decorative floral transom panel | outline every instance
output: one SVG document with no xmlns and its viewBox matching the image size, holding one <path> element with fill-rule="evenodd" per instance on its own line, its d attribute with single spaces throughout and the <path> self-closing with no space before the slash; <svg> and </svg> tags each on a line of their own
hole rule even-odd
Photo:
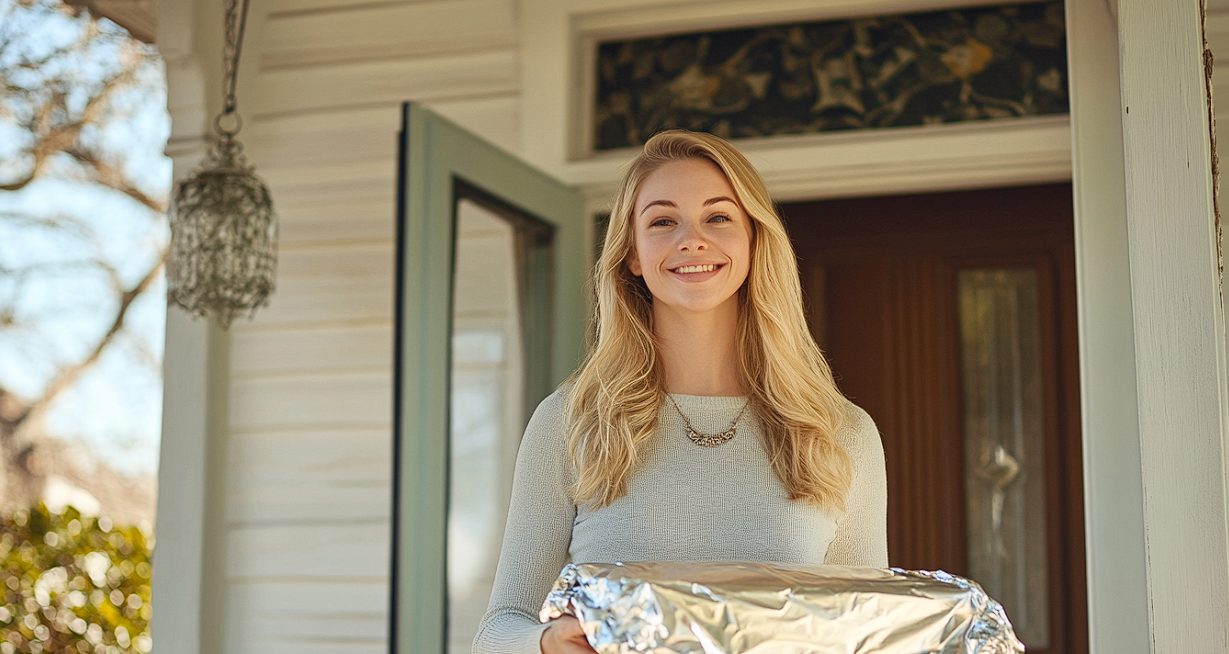
<svg viewBox="0 0 1229 654">
<path fill-rule="evenodd" d="M 835 21 L 799 23 L 598 43 L 593 150 L 603 150 L 638 145 L 658 130 L 677 127 L 708 131 L 730 139 L 1065 113 L 1068 109 L 1064 17 L 1062 2 L 1031 3 Z"/>
</svg>

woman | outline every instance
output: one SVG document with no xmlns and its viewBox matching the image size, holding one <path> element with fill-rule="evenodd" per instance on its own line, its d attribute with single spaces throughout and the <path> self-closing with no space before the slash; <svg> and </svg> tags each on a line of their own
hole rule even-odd
<svg viewBox="0 0 1229 654">
<path fill-rule="evenodd" d="M 509 517 L 491 601 L 474 643 L 475 653 L 592 653 L 576 620 L 568 616 L 540 626 L 535 616 L 560 569 L 568 562 L 663 561 L 741 561 L 886 567 L 886 486 L 882 446 L 872 420 L 840 394 L 806 324 L 795 258 L 783 225 L 758 174 L 741 154 L 717 136 L 676 130 L 654 135 L 631 165 L 617 195 L 595 279 L 597 294 L 597 341 L 586 363 L 563 388 L 542 402 L 527 427 L 518 457 Z"/>
</svg>

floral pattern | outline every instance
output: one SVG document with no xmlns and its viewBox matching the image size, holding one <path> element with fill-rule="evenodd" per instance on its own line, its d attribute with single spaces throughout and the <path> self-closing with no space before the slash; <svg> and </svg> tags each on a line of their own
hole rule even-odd
<svg viewBox="0 0 1229 654">
<path fill-rule="evenodd" d="M 678 127 L 708 131 L 727 138 L 743 138 L 1067 113 L 1068 109 L 1064 15 L 1062 2 L 1034 3 L 761 27 L 598 43 L 597 52 L 594 151 L 639 145 L 658 130 Z"/>
</svg>

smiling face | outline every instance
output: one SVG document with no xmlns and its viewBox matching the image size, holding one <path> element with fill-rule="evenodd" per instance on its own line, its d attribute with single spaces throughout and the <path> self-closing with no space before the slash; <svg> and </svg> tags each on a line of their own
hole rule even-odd
<svg viewBox="0 0 1229 654">
<path fill-rule="evenodd" d="M 653 312 L 671 310 L 686 313 L 704 313 L 718 309 L 737 310 L 737 294 L 749 272 L 752 232 L 751 219 L 737 202 L 735 193 L 724 175 L 716 165 L 705 159 L 687 159 L 665 163 L 646 178 L 636 199 L 634 210 L 635 251 L 625 261 L 631 273 L 643 278 L 653 297 Z"/>
</svg>

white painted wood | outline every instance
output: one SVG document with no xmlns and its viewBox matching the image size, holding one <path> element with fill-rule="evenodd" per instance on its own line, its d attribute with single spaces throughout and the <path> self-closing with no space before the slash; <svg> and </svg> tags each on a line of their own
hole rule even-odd
<svg viewBox="0 0 1229 654">
<path fill-rule="evenodd" d="M 992 121 L 931 127 L 909 127 L 858 133 L 843 133 L 798 137 L 779 137 L 738 141 L 738 145 L 762 174 L 775 198 L 781 201 L 976 188 L 1062 181 L 1070 178 L 1071 139 L 1067 116 L 1001 121 Z M 580 185 L 587 197 L 603 197 L 612 194 L 623 167 L 635 153 L 622 151 L 567 165 L 566 172 L 574 183 Z"/>
<path fill-rule="evenodd" d="M 276 294 L 272 296 L 269 306 L 257 313 L 257 324 L 264 326 L 321 322 L 391 320 L 393 304 L 393 253 L 391 244 L 340 245 L 335 247 L 285 250 L 279 253 Z"/>
<path fill-rule="evenodd" d="M 516 154 L 519 150 L 521 136 L 520 121 L 520 94 L 506 94 L 473 99 L 428 102 L 424 103 L 432 110 L 508 152 Z"/>
<path fill-rule="evenodd" d="M 311 579 L 233 581 L 228 591 L 228 623 L 234 631 L 235 652 L 302 651 L 332 651 L 359 652 L 368 651 L 376 643 L 383 645 L 387 616 L 387 581 L 381 578 L 338 581 Z"/>
<path fill-rule="evenodd" d="M 1117 25 L 1103 2 L 1081 1 L 1066 4 L 1073 146 L 1072 157 L 1078 301 L 1086 559 L 1090 650 L 1093 654 L 1142 654 L 1148 652 L 1147 596 L 1143 532 L 1143 494 L 1139 451 L 1129 258 L 1128 254 L 1118 75 Z"/>
<path fill-rule="evenodd" d="M 386 242 L 391 249 L 394 229 L 393 218 L 395 204 L 393 198 L 382 198 L 387 193 L 382 192 L 372 198 L 356 197 L 350 199 L 310 201 L 306 198 L 290 198 L 288 194 L 278 195 L 275 209 L 279 219 L 279 246 L 284 250 L 306 247 L 318 248 L 332 243 L 356 245 L 360 243 Z M 362 195 L 351 192 L 345 196 Z"/>
<path fill-rule="evenodd" d="M 355 6 L 344 12 L 318 12 L 271 16 L 267 24 L 260 62 L 261 69 L 288 68 L 385 58 L 413 58 L 474 51 L 513 48 L 517 39 L 515 7 L 513 0 L 438 0 L 431 2 L 405 3 L 375 3 Z"/>
<path fill-rule="evenodd" d="M 257 118 L 245 133 L 248 150 L 256 154 L 256 162 L 264 174 L 281 169 L 295 169 L 293 174 L 302 174 L 304 168 L 317 166 L 335 170 L 358 163 L 363 170 L 377 171 L 382 184 L 395 175 L 396 136 L 400 123 L 400 101 L 391 101 L 371 107 L 345 108 L 300 114 L 286 114 Z M 430 101 L 426 103 L 431 109 L 508 151 L 519 148 L 519 95 L 511 92 L 472 99 Z"/>
<path fill-rule="evenodd" d="M 413 4 L 423 0 L 264 0 L 253 7 L 252 12 L 261 11 L 273 19 L 312 14 L 339 14 L 371 4 L 404 5 Z"/>
<path fill-rule="evenodd" d="M 247 431 L 273 428 L 282 429 L 330 425 L 353 426 L 391 426 L 391 376 L 385 369 L 373 372 L 318 375 L 294 374 L 279 378 L 262 378 L 234 380 L 231 386 L 231 429 Z"/>
<path fill-rule="evenodd" d="M 279 327 L 275 329 L 249 328 L 241 324 L 232 332 L 232 380 L 265 374 L 323 373 L 359 368 L 391 371 L 392 351 L 392 322 L 378 322 L 365 325 L 312 325 L 297 328 Z"/>
<path fill-rule="evenodd" d="M 340 110 L 331 114 L 310 114 L 281 116 L 254 120 L 251 124 L 253 135 L 248 138 L 274 138 L 278 137 L 295 140 L 318 133 L 338 130 L 355 131 L 370 129 L 379 129 L 396 133 L 400 124 L 400 107 L 393 105 Z"/>
<path fill-rule="evenodd" d="M 361 177 L 346 179 L 338 179 L 320 175 L 315 184 L 298 184 L 291 182 L 287 183 L 285 188 L 277 187 L 270 182 L 270 192 L 274 193 L 275 209 L 280 212 L 283 206 L 288 209 L 317 208 L 324 206 L 345 206 L 351 203 L 367 203 L 378 200 L 392 207 L 395 200 L 395 189 L 389 190 L 387 180 L 383 177 Z"/>
<path fill-rule="evenodd" d="M 205 463 L 207 381 L 205 361 L 208 355 L 204 325 L 175 310 L 169 310 L 167 320 L 164 366 L 164 404 L 160 452 L 157 518 L 158 557 L 155 561 L 151 600 L 158 608 L 158 617 L 151 621 L 152 636 L 172 654 L 196 654 L 199 650 L 201 610 L 202 562 L 205 539 Z"/>
<path fill-rule="evenodd" d="M 173 308 L 168 309 L 163 364 L 164 385 L 157 528 L 158 554 L 154 561 L 151 601 L 158 607 L 150 629 L 160 651 L 169 654 L 202 654 L 222 651 L 225 625 L 225 450 L 227 442 L 226 341 L 215 328 Z M 206 115 L 220 104 L 220 94 L 209 93 L 221 85 L 203 72 L 202 61 L 214 61 L 221 42 L 220 21 L 202 21 L 202 15 L 218 15 L 222 4 L 214 0 L 159 0 L 157 39 L 167 75 L 168 105 L 172 126 L 166 153 L 173 159 L 173 177 L 178 180 L 196 166 L 203 153 Z"/>
<path fill-rule="evenodd" d="M 255 121 L 244 131 L 246 148 L 260 156 L 255 162 L 263 172 L 277 168 L 300 168 L 313 165 L 336 165 L 344 163 L 363 163 L 379 162 L 388 165 L 395 160 L 398 115 L 394 105 L 383 107 L 345 110 L 318 114 L 294 115 L 272 120 Z"/>
<path fill-rule="evenodd" d="M 382 634 L 385 630 L 386 614 L 358 614 L 332 601 L 327 601 L 327 605 L 333 608 L 334 612 L 308 618 L 288 613 L 278 613 L 236 614 L 233 622 L 236 632 L 236 640 L 276 642 L 282 640 L 292 643 L 330 643 L 336 647 L 340 645 L 383 643 Z M 366 634 L 365 638 L 355 634 Z M 379 590 L 373 587 L 369 592 Z"/>
<path fill-rule="evenodd" d="M 282 581 L 237 581 L 232 584 L 228 592 L 235 602 L 234 612 L 266 614 L 297 614 L 309 619 L 322 618 L 344 612 L 357 615 L 376 614 L 385 614 L 387 610 L 387 578 L 381 577 L 348 581 L 287 579 Z M 338 606 L 346 608 L 339 612 Z"/>
<path fill-rule="evenodd" d="M 254 115 L 260 117 L 276 114 L 398 103 L 409 100 L 425 102 L 505 95 L 517 91 L 518 70 L 516 53 L 509 49 L 409 60 L 378 61 L 318 68 L 274 70 L 261 75 L 262 92 L 254 99 Z"/>
<path fill-rule="evenodd" d="M 261 170 L 261 174 L 273 192 L 279 190 L 299 198 L 306 195 L 319 199 L 322 193 L 335 190 L 329 187 L 351 188 L 356 184 L 372 185 L 389 183 L 395 180 L 395 168 L 385 161 L 370 160 L 358 162 L 350 161 L 321 163 L 288 167 L 274 167 Z M 384 198 L 387 193 L 378 196 Z"/>
<path fill-rule="evenodd" d="M 256 654 L 335 654 L 340 651 L 350 654 L 385 654 L 387 650 L 386 638 L 372 635 L 364 639 L 350 638 L 342 640 L 319 640 L 296 638 L 243 641 L 236 639 L 237 643 L 232 651 Z"/>
<path fill-rule="evenodd" d="M 375 520 L 323 520 L 309 524 L 275 524 L 263 526 L 229 528 L 227 545 L 233 555 L 228 559 L 227 574 L 232 581 L 243 579 L 299 578 L 349 581 L 356 577 L 368 579 L 388 575 L 389 537 L 388 519 Z"/>
<path fill-rule="evenodd" d="M 1211 199 L 1210 151 L 1199 1 L 1119 0 L 1118 7 L 1128 228 L 1135 334 L 1152 652 L 1229 652 L 1229 547 L 1227 543 L 1224 448 L 1226 392 L 1223 309 L 1217 269 Z"/>
<path fill-rule="evenodd" d="M 147 43 L 155 43 L 158 20 L 158 0 L 69 0 L 64 4 L 87 7 L 92 15 L 106 18 L 127 30 L 132 37 Z"/>
<path fill-rule="evenodd" d="M 391 509 L 391 489 L 389 428 L 297 429 L 232 435 L 230 480 L 232 488 L 245 491 L 231 495 L 228 514 L 231 525 L 247 527 L 288 522 L 303 523 L 313 520 L 355 519 L 386 520 Z"/>
</svg>

